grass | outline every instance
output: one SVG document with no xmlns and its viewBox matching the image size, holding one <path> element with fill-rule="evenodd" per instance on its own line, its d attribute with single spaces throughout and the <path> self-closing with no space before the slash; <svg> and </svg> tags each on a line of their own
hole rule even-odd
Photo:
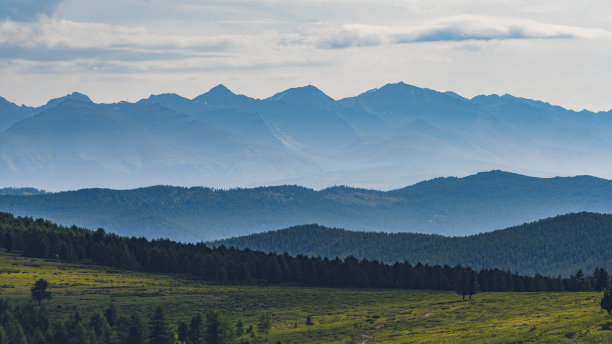
<svg viewBox="0 0 612 344">
<path fill-rule="evenodd" d="M 234 322 L 240 317 L 247 327 L 255 324 L 260 312 L 269 312 L 272 316 L 272 329 L 268 335 L 244 336 L 252 343 L 333 343 L 404 343 L 409 342 L 432 343 L 511 343 L 532 342 L 569 343 L 612 343 L 612 331 L 601 330 L 602 326 L 612 319 L 599 308 L 600 293 L 482 293 L 475 295 L 473 300 L 462 302 L 459 296 L 451 292 L 400 290 L 380 290 L 311 288 L 278 286 L 225 286 L 211 285 L 177 276 L 121 271 L 103 267 L 27 258 L 0 251 L 0 297 L 9 299 L 13 305 L 30 302 L 29 289 L 36 279 L 43 278 L 49 281 L 53 299 L 44 303 L 53 318 L 65 318 L 76 310 L 86 314 L 115 302 L 121 312 L 135 311 L 150 314 L 156 306 L 162 306 L 174 325 L 180 320 L 187 320 L 197 312 L 203 313 L 212 308 L 218 308 Z M 303 324 L 307 315 L 312 316 L 315 325 L 308 328 Z"/>
</svg>

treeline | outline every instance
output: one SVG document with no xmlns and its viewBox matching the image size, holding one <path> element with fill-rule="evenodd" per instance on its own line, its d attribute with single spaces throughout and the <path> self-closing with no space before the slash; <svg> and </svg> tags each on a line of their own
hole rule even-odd
<svg viewBox="0 0 612 344">
<path fill-rule="evenodd" d="M 289 185 L 225 190 L 197 187 L 152 186 L 130 190 L 89 189 L 28 196 L 0 196 L 0 211 L 49 219 L 57 223 L 92 228 L 100 227 L 122 235 L 152 238 L 170 238 L 174 240 L 194 242 L 215 240 L 304 224 L 316 223 L 331 227 L 376 231 L 434 233 L 448 235 L 465 235 L 504 228 L 528 221 L 578 211 L 612 213 L 612 204 L 609 200 L 612 189 L 612 181 L 585 176 L 562 178 L 536 178 L 498 171 L 490 171 L 462 178 L 439 178 L 387 192 L 346 187 L 334 187 L 318 191 L 303 187 Z M 368 258 L 386 261 L 386 257 L 376 258 Z"/>
<path fill-rule="evenodd" d="M 344 259 L 282 255 L 223 247 L 211 248 L 202 243 L 194 244 L 180 243 L 164 239 L 150 241 L 144 238 L 129 238 L 107 233 L 102 228 L 95 231 L 74 227 L 63 227 L 42 219 L 16 218 L 6 213 L 0 213 L 0 246 L 9 250 L 17 250 L 30 257 L 49 258 L 72 262 L 90 263 L 134 270 L 163 273 L 182 273 L 207 281 L 225 284 L 279 283 L 312 286 L 370 288 L 392 288 L 454 290 L 463 283 L 465 278 L 475 273 L 472 268 L 459 266 L 415 264 L 397 262 L 391 265 L 365 259 L 359 260 L 351 256 Z M 497 269 L 483 269 L 476 273 L 480 291 L 559 291 L 602 290 L 608 283 L 608 272 L 586 276 L 582 271 L 568 278 L 543 276 L 538 274 L 534 276 L 526 276 Z"/>
<path fill-rule="evenodd" d="M 397 261 L 421 262 L 432 265 L 443 264 L 471 266 L 476 269 L 485 268 L 498 268 L 528 275 L 540 274 L 569 276 L 581 268 L 591 272 L 598 267 L 612 269 L 612 215 L 582 212 L 558 216 L 501 230 L 464 237 L 451 237 L 411 233 L 387 233 L 351 231 L 314 225 L 306 225 L 212 242 L 212 246 L 224 245 L 228 247 L 245 248 L 266 252 L 288 253 L 292 255 L 303 254 L 310 256 L 333 257 L 353 257 L 380 261 L 391 264 Z"/>
<path fill-rule="evenodd" d="M 199 313 L 193 316 L 190 321 L 181 321 L 175 326 L 168 321 L 162 309 L 158 307 L 152 314 L 146 315 L 136 312 L 129 314 L 119 314 L 116 307 L 112 305 L 105 309 L 92 312 L 89 316 L 85 317 L 77 311 L 64 321 L 52 321 L 44 307 L 38 307 L 31 304 L 12 308 L 6 300 L 0 300 L 0 343 L 5 344 L 158 344 L 205 344 L 249 343 L 249 337 L 265 333 L 270 329 L 269 315 L 263 314 L 254 328 L 252 324 L 247 327 L 240 319 L 236 324 L 232 324 L 218 310 L 210 310 L 203 315 Z"/>
</svg>

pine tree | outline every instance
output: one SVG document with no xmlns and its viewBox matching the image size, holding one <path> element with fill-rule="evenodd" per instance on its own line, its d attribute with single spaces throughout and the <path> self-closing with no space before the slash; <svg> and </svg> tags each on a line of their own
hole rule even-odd
<svg viewBox="0 0 612 344">
<path fill-rule="evenodd" d="M 201 344 L 203 338 L 202 334 L 203 330 L 203 320 L 200 312 L 193 317 L 192 318 L 190 323 L 189 334 L 188 336 L 191 344 Z"/>
<path fill-rule="evenodd" d="M 258 332 L 264 334 L 264 333 L 268 333 L 271 327 L 271 318 L 269 313 L 267 312 L 262 312 L 259 317 L 257 326 Z"/>
<path fill-rule="evenodd" d="M 612 315 L 612 288 L 608 288 L 604 293 L 604 295 L 600 302 L 601 308 L 602 308 L 607 311 L 609 315 Z"/>
<path fill-rule="evenodd" d="M 125 339 L 124 343 L 129 344 L 145 344 L 147 336 L 147 328 L 145 320 L 137 313 L 132 313 L 129 318 L 126 324 L 126 330 Z"/>
<path fill-rule="evenodd" d="M 220 313 L 218 310 L 212 310 L 207 313 L 206 317 L 206 321 L 205 344 L 227 344 L 231 343 L 233 336 L 233 332 L 229 323 Z"/>
<path fill-rule="evenodd" d="M 471 270 L 468 273 L 467 290 L 470 300 L 472 296 L 472 295 L 476 294 L 479 290 L 478 276 L 477 275 L 475 271 Z"/>
<path fill-rule="evenodd" d="M 239 337 L 243 335 L 244 333 L 244 325 L 242 319 L 238 319 L 236 323 L 236 335 Z"/>
<path fill-rule="evenodd" d="M 112 304 L 104 311 L 104 315 L 109 326 L 112 327 L 114 326 L 117 318 L 117 310 L 116 305 Z"/>
<path fill-rule="evenodd" d="M 166 318 L 161 307 L 157 307 L 150 321 L 150 329 L 149 344 L 173 344 L 173 335 L 171 330 L 168 325 Z"/>
<path fill-rule="evenodd" d="M 189 328 L 186 322 L 182 321 L 178 324 L 177 329 L 177 333 L 179 342 L 183 343 L 188 339 L 189 333 Z"/>
<path fill-rule="evenodd" d="M 309 315 L 307 315 L 305 322 L 305 326 L 306 324 L 308 331 L 311 325 L 312 327 L 314 324 L 312 320 L 312 317 Z"/>
</svg>

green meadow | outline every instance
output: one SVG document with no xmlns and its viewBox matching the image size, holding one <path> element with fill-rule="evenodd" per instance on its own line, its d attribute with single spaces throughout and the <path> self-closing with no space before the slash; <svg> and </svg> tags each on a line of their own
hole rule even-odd
<svg viewBox="0 0 612 344">
<path fill-rule="evenodd" d="M 15 305 L 30 302 L 30 287 L 39 277 L 48 280 L 53 298 L 43 305 L 54 319 L 63 319 L 77 310 L 84 314 L 115 304 L 121 312 L 140 312 L 151 315 L 155 307 L 162 306 L 173 325 L 182 320 L 188 321 L 195 313 L 217 308 L 234 322 L 241 318 L 247 327 L 255 324 L 261 312 L 271 313 L 272 327 L 269 334 L 246 335 L 240 338 L 251 343 L 373 343 L 512 343 L 531 342 L 570 343 L 612 343 L 612 330 L 603 330 L 612 320 L 598 305 L 603 293 L 478 293 L 470 300 L 462 301 L 460 296 L 451 292 L 375 289 L 338 289 L 283 286 L 228 286 L 212 285 L 178 276 L 123 271 L 90 265 L 62 263 L 55 261 L 27 258 L 0 250 L 0 296 Z M 311 315 L 315 325 L 307 327 L 304 323 L 307 315 Z"/>
</svg>

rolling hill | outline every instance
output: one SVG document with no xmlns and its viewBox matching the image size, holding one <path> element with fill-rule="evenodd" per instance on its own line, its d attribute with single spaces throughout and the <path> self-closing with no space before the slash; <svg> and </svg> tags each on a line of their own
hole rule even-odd
<svg viewBox="0 0 612 344">
<path fill-rule="evenodd" d="M 537 273 L 550 276 L 575 274 L 580 269 L 585 269 L 588 274 L 598 267 L 603 267 L 612 271 L 612 215 L 589 213 L 575 213 L 555 217 L 491 232 L 463 237 L 451 237 L 410 233 L 388 233 L 358 232 L 312 225 L 306 225 L 213 242 L 213 247 L 222 245 L 243 249 L 247 248 L 263 252 L 288 253 L 295 256 L 300 254 L 332 258 L 352 256 L 390 263 L 407 261 L 412 263 L 462 265 L 477 268 L 496 268 L 529 275 Z"/>
<path fill-rule="evenodd" d="M 585 176 L 548 178 L 537 178 L 499 171 L 489 171 L 462 178 L 437 178 L 400 189 L 388 191 L 381 191 L 343 187 L 335 187 L 319 190 L 296 186 L 285 186 L 231 189 L 227 190 L 196 187 L 157 186 L 128 190 L 92 189 L 24 196 L 6 195 L 0 196 L 0 210 L 23 216 L 43 217 L 68 226 L 73 224 L 90 228 L 101 228 L 124 235 L 146 236 L 150 238 L 161 237 L 193 242 L 222 239 L 310 223 L 355 230 L 432 233 L 454 236 L 480 233 L 562 214 L 585 211 L 612 213 L 612 181 Z"/>
</svg>

